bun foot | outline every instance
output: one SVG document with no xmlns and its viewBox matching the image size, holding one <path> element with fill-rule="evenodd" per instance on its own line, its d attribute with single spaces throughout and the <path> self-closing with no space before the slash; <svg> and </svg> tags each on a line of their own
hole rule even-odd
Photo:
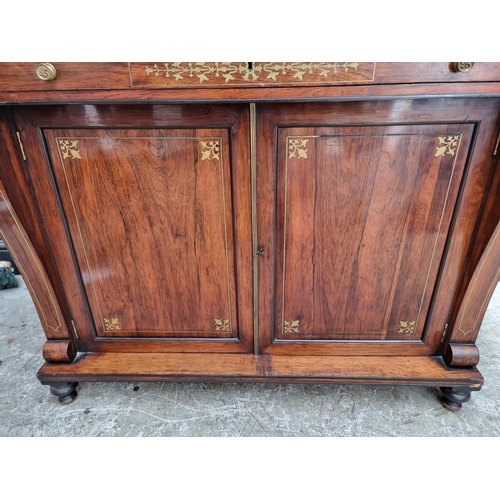
<svg viewBox="0 0 500 500">
<path fill-rule="evenodd" d="M 73 382 L 55 382 L 50 385 L 50 391 L 52 395 L 57 396 L 60 403 L 65 405 L 69 404 L 75 400 L 77 396 L 77 391 L 75 390 L 78 384 L 79 383 Z"/>
<path fill-rule="evenodd" d="M 441 402 L 445 408 L 451 411 L 456 411 L 461 410 L 462 404 L 470 400 L 471 396 L 470 392 L 472 392 L 467 388 L 463 388 L 455 389 L 451 387 L 441 387 L 440 389 L 442 393 Z"/>
</svg>

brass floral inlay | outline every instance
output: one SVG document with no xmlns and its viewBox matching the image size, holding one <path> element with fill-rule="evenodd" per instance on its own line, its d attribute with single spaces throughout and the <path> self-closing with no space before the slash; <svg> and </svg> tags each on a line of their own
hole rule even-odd
<svg viewBox="0 0 500 500">
<path fill-rule="evenodd" d="M 292 77 L 302 81 L 306 75 L 310 75 L 319 76 L 327 78 L 332 74 L 337 74 L 339 70 L 346 72 L 350 70 L 356 71 L 360 64 L 356 62 L 345 62 L 341 63 L 333 62 L 307 62 L 277 63 L 271 62 L 261 66 L 256 66 L 255 70 L 264 72 L 267 79 L 271 79 L 276 82 L 280 75 L 286 75 L 292 73 Z"/>
<path fill-rule="evenodd" d="M 103 318 L 104 321 L 105 331 L 114 331 L 121 330 L 119 319 L 120 318 Z"/>
<path fill-rule="evenodd" d="M 435 156 L 435 157 L 449 155 L 454 156 L 458 142 L 459 137 L 457 134 L 456 136 L 438 137 L 439 142 Z"/>
<path fill-rule="evenodd" d="M 215 325 L 215 330 L 218 331 L 230 331 L 229 319 L 214 319 Z"/>
<path fill-rule="evenodd" d="M 220 151 L 220 140 L 213 140 L 209 141 L 200 141 L 202 155 L 201 160 L 210 160 L 214 159 L 221 160 L 219 155 Z"/>
<path fill-rule="evenodd" d="M 299 330 L 299 321 L 301 320 L 295 320 L 293 321 L 284 321 L 284 333 L 300 333 Z"/>
<path fill-rule="evenodd" d="M 80 153 L 78 149 L 78 140 L 71 140 L 59 139 L 58 141 L 61 150 L 63 154 L 63 159 L 69 158 L 74 159 L 81 159 Z"/>
<path fill-rule="evenodd" d="M 297 157 L 298 158 L 302 158 L 307 159 L 307 145 L 308 139 L 295 139 L 289 138 L 288 141 L 289 159 Z"/>
<path fill-rule="evenodd" d="M 400 321 L 400 327 L 398 333 L 401 334 L 405 334 L 407 335 L 414 334 L 415 331 L 416 321 Z"/>
<path fill-rule="evenodd" d="M 208 84 L 217 83 L 217 79 L 223 78 L 225 83 L 229 84 L 233 81 L 254 82 L 270 80 L 277 83 L 281 81 L 289 82 L 291 78 L 300 82 L 309 81 L 321 83 L 321 81 L 327 82 L 335 75 L 349 72 L 354 73 L 360 69 L 366 70 L 366 67 L 360 68 L 360 63 L 356 62 L 277 62 L 255 63 L 219 62 L 174 62 L 159 64 L 155 63 L 151 67 L 147 65 L 143 69 L 147 76 L 161 77 L 181 83 Z"/>
</svg>

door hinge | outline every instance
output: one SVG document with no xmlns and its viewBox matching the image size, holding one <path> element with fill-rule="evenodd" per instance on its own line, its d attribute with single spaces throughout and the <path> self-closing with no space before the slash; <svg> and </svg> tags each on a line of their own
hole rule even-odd
<svg viewBox="0 0 500 500">
<path fill-rule="evenodd" d="M 76 339 L 79 340 L 79 336 L 77 330 L 75 322 L 72 319 L 71 322 L 72 326 Z"/>
<path fill-rule="evenodd" d="M 493 156 L 496 156 L 497 154 L 500 142 L 500 133 L 499 133 L 495 147 L 493 154 Z"/>
<path fill-rule="evenodd" d="M 23 143 L 22 143 L 19 131 L 16 132 L 16 133 L 20 149 L 22 154 L 23 160 L 27 161 L 26 160 L 25 152 L 24 150 Z"/>
<path fill-rule="evenodd" d="M 444 341 L 447 331 L 448 327 L 448 323 L 447 322 L 444 326 L 443 332 L 441 338 L 440 342 L 442 343 Z"/>
</svg>

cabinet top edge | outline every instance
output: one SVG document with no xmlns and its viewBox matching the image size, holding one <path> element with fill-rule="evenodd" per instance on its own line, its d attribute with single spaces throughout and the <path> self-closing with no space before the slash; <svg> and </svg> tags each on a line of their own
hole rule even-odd
<svg viewBox="0 0 500 500">
<path fill-rule="evenodd" d="M 485 63 L 335 62 L 254 62 L 200 63 L 196 62 L 158 63 L 93 63 L 59 62 L 47 63 L 25 62 L 15 63 L 0 63 L 0 102 L 45 102 L 77 100 L 86 101 L 93 99 L 106 101 L 113 100 L 226 100 L 321 99 L 364 96 L 380 97 L 409 94 L 414 95 L 441 94 L 500 95 L 500 63 Z M 462 70 L 455 65 L 473 65 Z"/>
</svg>

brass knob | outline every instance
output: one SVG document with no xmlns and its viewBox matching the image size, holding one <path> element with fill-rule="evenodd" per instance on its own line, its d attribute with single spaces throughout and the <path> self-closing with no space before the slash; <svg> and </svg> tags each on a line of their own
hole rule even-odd
<svg viewBox="0 0 500 500">
<path fill-rule="evenodd" d="M 56 70 L 54 66 L 52 64 L 48 63 L 41 63 L 37 65 L 36 70 L 37 77 L 45 81 L 52 80 L 56 78 Z"/>
<path fill-rule="evenodd" d="M 455 62 L 453 63 L 454 71 L 457 72 L 467 72 L 473 67 L 474 63 L 475 62 Z"/>
</svg>

